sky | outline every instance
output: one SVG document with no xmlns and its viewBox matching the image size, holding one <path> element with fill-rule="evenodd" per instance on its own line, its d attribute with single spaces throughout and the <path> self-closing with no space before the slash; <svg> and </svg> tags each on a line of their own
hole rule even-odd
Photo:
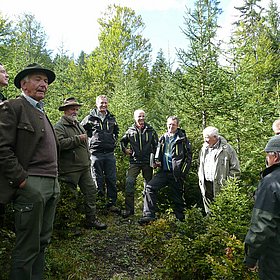
<svg viewBox="0 0 280 280">
<path fill-rule="evenodd" d="M 98 40 L 99 28 L 97 20 L 110 4 L 117 4 L 121 6 L 126 6 L 133 9 L 137 14 L 141 16 L 146 27 L 142 35 L 150 41 L 153 51 L 152 56 L 154 61 L 159 50 L 162 49 L 166 58 L 171 61 L 176 60 L 176 49 L 182 48 L 187 49 L 187 41 L 181 29 L 184 28 L 184 18 L 188 8 L 193 8 L 193 4 L 196 0 L 81 0 L 77 1 L 65 0 L 49 0 L 44 2 L 36 0 L 0 0 L 0 10 L 2 14 L 10 19 L 24 13 L 33 14 L 37 20 L 42 26 L 47 35 L 47 47 L 55 53 L 63 46 L 68 55 L 73 55 L 76 59 L 82 50 L 87 53 L 93 51 L 98 44 Z M 225 40 L 230 36 L 231 30 L 231 24 L 236 18 L 237 13 L 233 6 L 240 6 L 244 0 L 220 0 L 223 11 L 218 23 L 223 27 L 218 31 L 218 37 Z M 260 5 L 267 7 L 270 0 L 262 0 Z M 275 0 L 276 4 L 280 0 Z"/>
</svg>

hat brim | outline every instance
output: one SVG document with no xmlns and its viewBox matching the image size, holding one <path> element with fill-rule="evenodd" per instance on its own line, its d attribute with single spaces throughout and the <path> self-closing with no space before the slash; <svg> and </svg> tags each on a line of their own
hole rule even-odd
<svg viewBox="0 0 280 280">
<path fill-rule="evenodd" d="M 36 73 L 42 73 L 46 74 L 46 75 L 48 79 L 48 84 L 50 84 L 54 81 L 56 77 L 54 72 L 48 69 L 42 68 L 31 68 L 29 69 L 25 69 L 18 73 L 14 79 L 14 83 L 15 85 L 19 90 L 21 87 L 21 83 L 20 85 L 21 80 L 27 76 L 28 75 Z"/>
<path fill-rule="evenodd" d="M 59 111 L 63 111 L 68 107 L 74 106 L 78 106 L 81 107 L 82 105 L 83 104 L 75 103 L 68 103 L 70 104 L 63 105 L 59 107 Z"/>
</svg>

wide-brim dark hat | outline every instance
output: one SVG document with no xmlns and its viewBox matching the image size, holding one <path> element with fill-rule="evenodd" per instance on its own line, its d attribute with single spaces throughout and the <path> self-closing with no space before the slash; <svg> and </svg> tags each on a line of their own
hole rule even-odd
<svg viewBox="0 0 280 280">
<path fill-rule="evenodd" d="M 54 72 L 48 69 L 44 68 L 38 64 L 34 63 L 29 65 L 25 68 L 25 69 L 19 72 L 14 79 L 14 83 L 17 88 L 20 89 L 21 87 L 20 83 L 22 79 L 26 77 L 28 75 L 34 73 L 45 73 L 48 79 L 48 84 L 50 84 L 54 81 L 56 77 Z"/>
<path fill-rule="evenodd" d="M 59 107 L 59 111 L 64 111 L 67 107 L 74 106 L 82 106 L 83 104 L 77 102 L 77 100 L 73 97 L 68 97 L 70 98 L 66 98 L 64 101 L 64 104 L 63 105 Z"/>
</svg>

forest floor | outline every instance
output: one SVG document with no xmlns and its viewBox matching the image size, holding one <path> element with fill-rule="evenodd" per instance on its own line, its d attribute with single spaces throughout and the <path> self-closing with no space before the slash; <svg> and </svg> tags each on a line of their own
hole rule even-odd
<svg viewBox="0 0 280 280">
<path fill-rule="evenodd" d="M 154 265 L 146 259 L 141 248 L 141 242 L 144 237 L 144 230 L 137 222 L 141 215 L 138 215 L 124 219 L 120 215 L 113 213 L 99 213 L 100 220 L 108 225 L 107 230 L 87 230 L 82 228 L 78 230 L 77 234 L 68 239 L 63 240 L 56 238 L 54 232 L 54 237 L 48 251 L 47 262 L 47 279 L 57 280 L 60 279 L 85 279 L 89 280 L 126 279 L 153 279 L 153 273 Z"/>
</svg>

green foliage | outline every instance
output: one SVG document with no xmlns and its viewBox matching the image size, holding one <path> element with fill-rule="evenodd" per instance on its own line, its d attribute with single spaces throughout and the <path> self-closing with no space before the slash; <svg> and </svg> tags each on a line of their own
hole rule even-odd
<svg viewBox="0 0 280 280">
<path fill-rule="evenodd" d="M 84 254 L 84 248 L 73 244 L 72 246 L 69 246 L 69 240 L 61 240 L 56 245 L 50 246 L 47 252 L 46 265 L 45 279 L 57 279 L 55 280 L 74 279 L 81 280 L 87 278 L 88 271 L 96 270 L 95 264 L 92 261 L 90 254 Z M 73 245 L 75 248 L 73 249 Z"/>
<path fill-rule="evenodd" d="M 221 190 L 221 191 L 215 198 L 215 202 L 211 206 L 211 213 L 210 220 L 217 226 L 224 229 L 231 235 L 236 235 L 238 239 L 242 240 L 244 239 L 248 229 L 252 210 L 253 206 L 253 199 L 252 188 L 242 185 L 240 181 L 234 180 L 228 180 L 225 186 Z"/>
<path fill-rule="evenodd" d="M 44 104 L 50 120 L 54 123 L 61 117 L 58 108 L 66 97 L 75 96 L 83 105 L 80 116 L 84 117 L 95 105 L 95 97 L 100 94 L 107 94 L 109 98 L 109 109 L 115 114 L 120 127 L 120 137 L 133 121 L 133 110 L 141 108 L 146 111 L 148 121 L 160 135 L 166 130 L 166 116 L 177 114 L 181 121 L 180 125 L 187 133 L 193 147 L 193 165 L 185 184 L 187 205 L 186 222 L 178 224 L 170 214 L 170 203 L 159 204 L 160 220 L 143 229 L 145 236 L 140 247 L 146 259 L 146 279 L 151 278 L 149 261 L 158 268 L 156 279 L 256 279 L 256 275 L 247 273 L 242 265 L 243 253 L 242 241 L 246 232 L 253 203 L 252 194 L 259 178 L 259 172 L 264 166 L 263 147 L 272 134 L 271 123 L 280 116 L 279 89 L 279 14 L 277 5 L 272 1 L 267 12 L 260 8 L 261 0 L 245 1 L 243 6 L 239 8 L 240 14 L 230 43 L 231 49 L 224 51 L 216 39 L 217 19 L 221 12 L 218 1 L 208 1 L 198 0 L 193 11 L 186 12 L 185 26 L 182 30 L 186 37 L 188 49 L 180 49 L 177 54 L 181 65 L 172 72 L 172 64 L 165 59 L 164 53 L 160 50 L 154 65 L 150 61 L 151 46 L 148 40 L 144 38 L 142 32 L 145 26 L 142 18 L 129 8 L 114 5 L 109 7 L 98 21 L 100 25 L 99 46 L 88 55 L 82 52 L 77 62 L 62 49 L 53 59 L 51 50 L 46 49 L 47 37 L 41 25 L 33 15 L 24 14 L 13 21 L 0 15 L 0 58 L 10 76 L 10 84 L 4 93 L 9 99 L 21 94 L 13 85 L 13 79 L 17 72 L 28 64 L 35 61 L 56 71 L 57 79 L 49 88 Z M 229 181 L 212 205 L 212 215 L 204 218 L 201 212 L 201 202 L 197 179 L 197 160 L 202 141 L 201 130 L 207 125 L 216 125 L 237 151 L 242 170 L 241 181 Z M 79 192 L 72 192 L 62 185 L 62 195 L 57 210 L 54 239 L 58 244 L 50 248 L 47 264 L 48 279 L 88 279 L 87 269 L 96 269 L 88 255 L 80 250 L 76 243 L 70 249 L 69 240 L 62 242 L 63 238 L 71 237 L 75 228 L 79 226 L 84 216 L 80 207 L 83 198 Z M 14 241 L 11 218 L 1 231 L 0 256 L 1 276 L 5 277 L 8 269 L 7 259 Z M 123 192 L 128 161 L 117 147 L 116 153 L 119 202 L 124 200 Z M 140 208 L 142 200 L 142 178 L 138 181 L 137 204 Z M 129 275 L 111 273 L 115 279 L 132 279 Z M 227 57 L 227 66 L 221 65 L 220 56 Z M 122 265 L 128 263 L 128 257 L 121 258 Z M 8 207 L 7 216 L 13 214 Z M 133 238 L 138 237 L 139 233 L 135 231 Z M 96 245 L 98 238 L 90 242 Z"/>
<path fill-rule="evenodd" d="M 14 232 L 10 230 L 6 227 L 2 227 L 4 228 L 0 228 L 0 261 L 1 275 L 1 279 L 8 279 L 8 275 L 10 270 L 10 265 L 12 248 L 14 244 L 15 240 L 15 236 Z"/>
<path fill-rule="evenodd" d="M 82 208 L 83 202 L 83 197 L 79 189 L 70 186 L 63 182 L 60 182 L 60 188 L 61 192 L 60 196 L 60 200 L 58 203 L 56 211 L 56 216 L 54 226 L 55 234 L 60 238 L 67 238 L 72 236 L 78 233 L 82 222 L 84 219 L 83 206 Z"/>
<path fill-rule="evenodd" d="M 174 222 L 173 218 L 160 219 L 152 224 L 144 228 L 145 238 L 142 243 L 142 250 L 146 252 L 147 257 L 147 261 L 152 260 L 156 261 L 157 265 L 156 273 L 160 279 L 192 279 L 196 280 L 207 279 L 226 279 L 230 280 L 257 279 L 257 275 L 248 271 L 243 264 L 244 253 L 243 242 L 244 237 L 249 225 L 252 203 L 248 195 L 249 191 L 242 189 L 238 181 L 229 181 L 222 191 L 217 197 L 211 208 L 211 215 L 203 217 L 201 209 L 194 207 L 190 209 L 186 210 L 185 222 Z"/>
</svg>

